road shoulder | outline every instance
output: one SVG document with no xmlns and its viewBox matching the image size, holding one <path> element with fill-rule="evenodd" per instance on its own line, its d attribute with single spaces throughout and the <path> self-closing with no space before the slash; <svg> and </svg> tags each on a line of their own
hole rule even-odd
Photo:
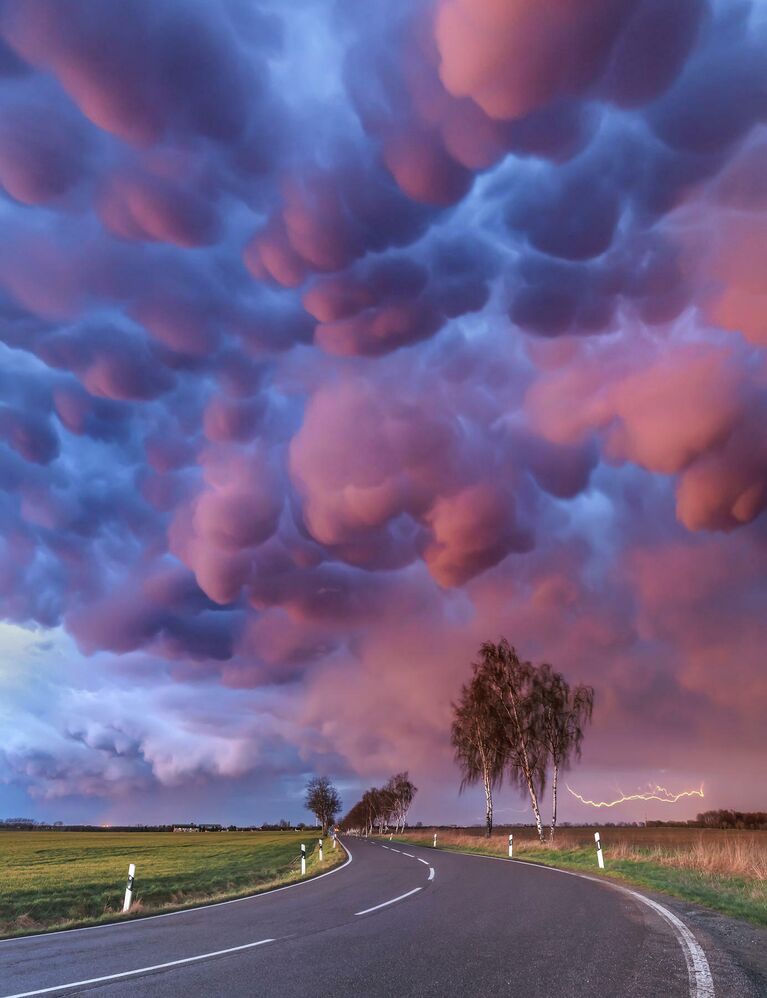
<svg viewBox="0 0 767 998">
<path fill-rule="evenodd" d="M 715 981 L 717 998 L 757 998 L 767 995 L 767 930 L 746 921 L 727 916 L 665 894 L 642 893 L 662 904 L 683 920 L 689 926 L 705 951 Z"/>
</svg>

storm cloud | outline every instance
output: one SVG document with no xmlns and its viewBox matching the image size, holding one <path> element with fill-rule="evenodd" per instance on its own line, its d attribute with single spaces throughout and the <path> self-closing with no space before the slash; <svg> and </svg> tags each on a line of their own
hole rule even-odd
<svg viewBox="0 0 767 998">
<path fill-rule="evenodd" d="M 40 797 L 98 797 L 209 778 L 248 779 L 273 751 L 275 782 L 329 759 L 350 778 L 369 779 L 409 765 L 422 782 L 449 771 L 447 712 L 478 642 L 501 635 L 599 689 L 597 723 L 586 761 L 595 771 L 631 765 L 617 741 L 647 749 L 650 771 L 672 755 L 687 773 L 702 746 L 721 786 L 737 772 L 714 753 L 736 730 L 751 752 L 767 702 L 759 678 L 766 631 L 767 345 L 767 19 L 758 0 L 588 0 L 584 3 L 468 0 L 273 3 L 131 0 L 116 9 L 73 0 L 1 0 L 0 26 L 0 617 L 18 628 L 62 629 L 74 643 L 57 668 L 55 704 L 40 727 L 26 704 L 0 774 Z M 141 726 L 130 724 L 145 687 L 152 707 Z M 727 678 L 726 645 L 735 651 L 739 682 Z M 38 696 L 32 659 L 25 684 Z"/>
</svg>

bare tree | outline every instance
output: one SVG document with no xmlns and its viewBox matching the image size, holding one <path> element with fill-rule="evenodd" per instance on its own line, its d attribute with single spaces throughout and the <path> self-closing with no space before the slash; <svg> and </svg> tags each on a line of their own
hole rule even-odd
<svg viewBox="0 0 767 998">
<path fill-rule="evenodd" d="M 369 791 L 373 807 L 375 824 L 380 832 L 388 832 L 389 825 L 394 819 L 396 811 L 396 793 L 390 782 L 380 788 L 373 788 Z"/>
<path fill-rule="evenodd" d="M 486 802 L 486 836 L 490 837 L 493 826 L 493 787 L 501 785 L 506 761 L 506 748 L 504 732 L 499 713 L 480 663 L 474 665 L 474 675 L 470 683 L 463 686 L 458 702 L 452 706 L 454 715 L 451 731 L 451 741 L 455 751 L 455 759 L 462 772 L 460 791 L 481 781 L 485 792 Z"/>
<path fill-rule="evenodd" d="M 365 800 L 362 799 L 357 802 L 343 819 L 341 823 L 341 827 L 343 831 L 358 835 L 365 833 L 367 828 L 368 811 Z"/>
<path fill-rule="evenodd" d="M 322 835 L 326 837 L 328 829 L 341 809 L 341 799 L 336 789 L 328 778 L 324 776 L 310 778 L 305 793 L 305 807 L 315 815 L 322 828 Z"/>
<path fill-rule="evenodd" d="M 489 701 L 497 713 L 504 732 L 504 754 L 506 767 L 513 780 L 528 791 L 540 841 L 544 841 L 538 794 L 545 788 L 546 774 L 546 750 L 536 730 L 537 704 L 534 685 L 535 669 L 531 663 L 520 659 L 516 651 L 504 637 L 499 643 L 484 642 L 480 650 L 480 660 L 475 672 L 486 686 Z"/>
<path fill-rule="evenodd" d="M 382 788 L 372 787 L 365 791 L 361 799 L 357 802 L 343 819 L 341 826 L 345 831 L 368 836 L 376 829 L 384 833 L 393 822 L 396 830 L 404 830 L 408 812 L 418 788 L 410 781 L 408 772 L 404 771 L 393 775 Z"/>
<path fill-rule="evenodd" d="M 385 806 L 378 788 L 373 787 L 366 790 L 361 799 L 364 833 L 366 837 L 372 834 L 375 827 L 380 825 L 381 819 L 381 815 Z"/>
<path fill-rule="evenodd" d="M 550 665 L 542 664 L 536 671 L 534 680 L 538 717 L 536 731 L 552 764 L 552 817 L 548 841 L 553 841 L 557 822 L 557 796 L 559 771 L 567 769 L 573 756 L 580 758 L 585 725 L 591 720 L 594 701 L 594 687 L 579 684 L 572 690 L 562 675 L 554 671 Z"/>
<path fill-rule="evenodd" d="M 391 816 L 395 826 L 395 831 L 404 831 L 408 813 L 418 788 L 410 780 L 408 771 L 404 771 L 391 776 L 383 790 L 391 799 L 393 804 Z"/>
</svg>

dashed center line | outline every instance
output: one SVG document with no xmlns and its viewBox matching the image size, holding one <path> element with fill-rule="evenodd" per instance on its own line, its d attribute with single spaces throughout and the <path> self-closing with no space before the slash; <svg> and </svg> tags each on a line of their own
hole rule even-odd
<svg viewBox="0 0 767 998">
<path fill-rule="evenodd" d="M 85 980 L 78 981 L 12 995 L 6 998 L 27 998 L 73 988 L 131 977 L 155 971 L 208 959 L 257 947 L 274 941 L 274 939 L 264 939 L 258 941 L 238 946 L 142 968 Z"/>
<path fill-rule="evenodd" d="M 420 886 L 412 890 L 380 904 L 356 913 L 354 915 L 363 915 L 375 911 L 411 896 L 423 889 Z"/>
</svg>

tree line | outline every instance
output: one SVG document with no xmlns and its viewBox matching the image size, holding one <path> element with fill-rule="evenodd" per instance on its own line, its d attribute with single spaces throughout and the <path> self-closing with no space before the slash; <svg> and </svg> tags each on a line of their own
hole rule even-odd
<svg viewBox="0 0 767 998">
<path fill-rule="evenodd" d="M 503 637 L 498 643 L 483 642 L 477 660 L 473 663 L 471 680 L 463 686 L 457 702 L 453 704 L 451 739 L 457 763 L 462 773 L 461 789 L 481 783 L 485 792 L 487 837 L 491 835 L 493 826 L 493 792 L 507 779 L 528 794 L 540 841 L 544 840 L 540 801 L 550 776 L 552 791 L 552 814 L 548 839 L 553 840 L 557 822 L 557 796 L 559 775 L 580 755 L 585 726 L 591 719 L 594 702 L 594 688 L 584 685 L 570 686 L 563 676 L 546 663 L 535 665 L 520 658 L 515 648 Z"/>
<path fill-rule="evenodd" d="M 767 812 L 745 812 L 723 809 L 706 811 L 698 814 L 695 823 L 703 827 L 709 827 L 727 829 L 767 830 Z"/>
<path fill-rule="evenodd" d="M 397 832 L 404 831 L 408 814 L 418 789 L 409 778 L 408 771 L 393 774 L 383 787 L 372 787 L 365 791 L 360 800 L 350 809 L 341 822 L 341 829 L 346 832 L 370 836 L 376 828 L 380 832 Z"/>
</svg>

